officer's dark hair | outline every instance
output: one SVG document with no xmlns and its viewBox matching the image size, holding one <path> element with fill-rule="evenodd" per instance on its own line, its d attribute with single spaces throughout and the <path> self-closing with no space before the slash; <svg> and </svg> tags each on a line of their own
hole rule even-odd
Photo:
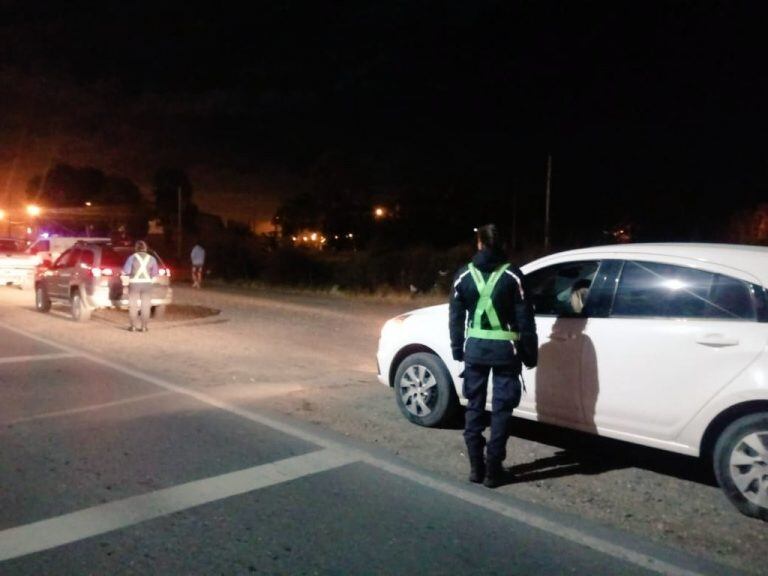
<svg viewBox="0 0 768 576">
<path fill-rule="evenodd" d="M 135 243 L 135 251 L 138 252 L 146 252 L 148 249 L 146 242 L 140 240 Z"/>
<path fill-rule="evenodd" d="M 482 244 L 486 248 L 492 251 L 499 251 L 503 250 L 503 242 L 499 231 L 496 225 L 492 223 L 490 223 L 477 228 L 477 238 Z"/>
</svg>

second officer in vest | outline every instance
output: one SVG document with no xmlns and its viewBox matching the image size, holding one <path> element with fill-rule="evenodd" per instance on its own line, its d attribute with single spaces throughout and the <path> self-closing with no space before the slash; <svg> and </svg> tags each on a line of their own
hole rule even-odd
<svg viewBox="0 0 768 576">
<path fill-rule="evenodd" d="M 148 323 L 151 312 L 151 299 L 154 279 L 158 276 L 158 263 L 154 256 L 148 253 L 147 244 L 143 241 L 137 241 L 135 245 L 135 252 L 126 260 L 122 272 L 123 276 L 128 278 L 129 306 L 130 326 L 128 331 L 148 331 Z M 139 304 L 141 310 L 139 323 Z"/>
<path fill-rule="evenodd" d="M 456 274 L 449 306 L 451 346 L 454 359 L 465 363 L 464 369 L 463 394 L 468 401 L 465 418 L 464 435 L 471 467 L 470 482 L 482 482 L 489 487 L 499 486 L 504 481 L 502 463 L 505 459 L 509 425 L 513 409 L 519 404 L 521 395 L 520 375 L 523 364 L 532 367 L 536 365 L 538 346 L 533 309 L 526 293 L 523 274 L 519 269 L 509 264 L 504 254 L 496 225 L 488 224 L 478 229 L 477 238 L 478 251 L 470 263 Z M 489 373 L 492 373 L 492 405 L 490 438 L 487 444 L 483 435 L 485 427 L 485 410 Z"/>
</svg>

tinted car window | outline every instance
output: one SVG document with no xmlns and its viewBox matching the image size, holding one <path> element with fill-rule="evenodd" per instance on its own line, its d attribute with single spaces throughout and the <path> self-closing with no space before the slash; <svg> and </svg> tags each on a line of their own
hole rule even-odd
<svg viewBox="0 0 768 576">
<path fill-rule="evenodd" d="M 95 259 L 94 261 L 95 256 L 93 251 L 86 249 L 84 249 L 81 254 L 80 259 L 80 264 L 84 266 L 93 267 Z"/>
<path fill-rule="evenodd" d="M 588 298 L 588 292 L 599 266 L 599 261 L 582 261 L 557 264 L 543 268 L 526 275 L 526 282 L 528 290 L 532 297 L 536 314 L 549 315 L 573 315 L 581 311 L 574 309 L 572 297 L 577 292 L 578 301 L 585 304 Z"/>
<path fill-rule="evenodd" d="M 34 243 L 29 249 L 30 253 L 35 254 L 39 252 L 46 252 L 50 251 L 50 242 L 47 240 L 41 240 Z"/>
<path fill-rule="evenodd" d="M 129 255 L 130 254 L 119 253 L 112 249 L 104 246 L 101 253 L 101 267 L 121 268 Z"/>
<path fill-rule="evenodd" d="M 18 245 L 15 240 L 5 239 L 0 239 L 0 251 L 5 252 L 15 252 L 19 251 Z"/>
<path fill-rule="evenodd" d="M 74 256 L 75 256 L 74 251 L 70 249 L 61 254 L 58 258 L 54 264 L 54 268 L 62 268 L 72 266 L 76 260 Z"/>
<path fill-rule="evenodd" d="M 730 277 L 690 268 L 659 263 L 639 262 L 626 262 L 623 267 L 612 310 L 613 316 L 707 318 L 742 319 L 755 320 L 755 313 L 751 289 L 749 284 Z"/>
</svg>

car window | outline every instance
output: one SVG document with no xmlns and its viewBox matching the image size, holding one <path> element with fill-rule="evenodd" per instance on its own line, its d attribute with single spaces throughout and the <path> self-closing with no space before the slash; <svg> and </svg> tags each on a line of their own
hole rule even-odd
<svg viewBox="0 0 768 576">
<path fill-rule="evenodd" d="M 588 301 L 589 291 L 599 266 L 599 261 L 577 261 L 557 264 L 540 269 L 526 275 L 526 284 L 533 301 L 536 314 L 547 315 L 573 315 L 582 313 Z"/>
<path fill-rule="evenodd" d="M 0 251 L 5 252 L 18 252 L 18 245 L 15 240 L 4 239 L 0 239 Z"/>
<path fill-rule="evenodd" d="M 50 252 L 50 244 L 49 240 L 40 240 L 31 245 L 28 251 L 32 254 L 36 254 L 39 252 Z"/>
<path fill-rule="evenodd" d="M 74 250 L 70 249 L 61 254 L 57 259 L 54 264 L 54 268 L 62 268 L 70 266 L 74 263 L 75 259 L 73 258 Z"/>
<path fill-rule="evenodd" d="M 122 268 L 129 254 L 120 253 L 111 248 L 105 247 L 101 251 L 101 266 L 103 267 Z"/>
<path fill-rule="evenodd" d="M 628 261 L 623 266 L 612 310 L 612 316 L 704 318 L 740 319 L 755 320 L 752 290 L 748 283 L 727 276 L 686 267 L 657 263 Z"/>
<path fill-rule="evenodd" d="M 88 249 L 83 249 L 80 258 L 80 262 L 81 266 L 90 267 L 94 265 L 95 260 L 95 256 L 93 251 Z"/>
</svg>

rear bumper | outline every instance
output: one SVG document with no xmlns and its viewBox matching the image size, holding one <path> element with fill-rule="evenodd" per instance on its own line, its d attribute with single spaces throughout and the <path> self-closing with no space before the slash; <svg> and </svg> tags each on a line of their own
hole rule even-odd
<svg viewBox="0 0 768 576">
<path fill-rule="evenodd" d="M 85 299 L 88 307 L 93 309 L 114 307 L 121 308 L 128 308 L 129 304 L 128 290 L 121 290 L 104 286 L 95 288 L 92 294 L 88 294 Z M 162 286 L 154 286 L 152 291 L 151 306 L 164 306 L 172 303 L 173 297 L 173 292 L 170 287 Z"/>
</svg>

